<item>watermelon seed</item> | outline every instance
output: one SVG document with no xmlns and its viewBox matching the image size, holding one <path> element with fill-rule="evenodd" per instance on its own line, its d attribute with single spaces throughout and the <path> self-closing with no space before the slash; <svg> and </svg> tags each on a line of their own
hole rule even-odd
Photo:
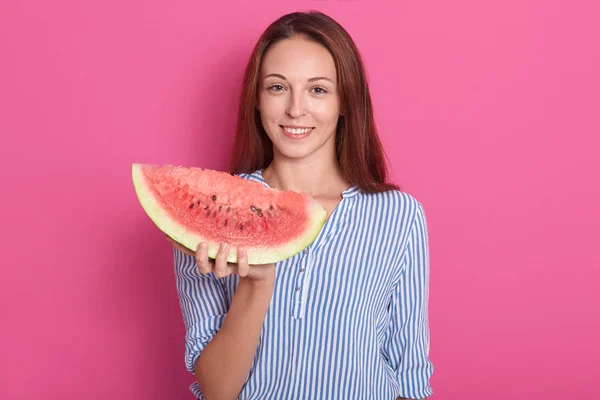
<svg viewBox="0 0 600 400">
<path fill-rule="evenodd" d="M 240 223 L 239 225 L 239 229 L 242 230 L 243 228 L 243 224 Z"/>
<path fill-rule="evenodd" d="M 263 215 L 261 211 L 258 211 L 257 215 L 260 217 L 263 217 Z"/>
<path fill-rule="evenodd" d="M 251 205 L 250 208 L 252 212 L 255 212 L 257 210 L 255 206 Z"/>
<path fill-rule="evenodd" d="M 191 209 L 195 207 L 193 206 L 196 204 L 192 203 L 189 205 L 190 210 Z"/>
<path fill-rule="evenodd" d="M 204 210 L 207 210 L 208 209 L 208 205 L 207 204 L 204 208 Z"/>
<path fill-rule="evenodd" d="M 230 207 L 228 207 L 227 210 L 228 213 L 230 211 Z"/>
<path fill-rule="evenodd" d="M 212 197 L 212 201 L 216 201 L 217 199 L 216 195 L 213 195 Z"/>
<path fill-rule="evenodd" d="M 224 223 L 225 228 L 226 227 L 228 223 L 228 222 L 227 218 Z"/>
<path fill-rule="evenodd" d="M 269 207 L 269 210 L 274 210 L 274 208 L 271 204 Z"/>
<path fill-rule="evenodd" d="M 201 201 L 199 200 L 195 203 L 198 205 L 199 205 Z"/>
<path fill-rule="evenodd" d="M 221 211 L 222 209 L 222 205 L 219 205 L 218 210 Z"/>
</svg>

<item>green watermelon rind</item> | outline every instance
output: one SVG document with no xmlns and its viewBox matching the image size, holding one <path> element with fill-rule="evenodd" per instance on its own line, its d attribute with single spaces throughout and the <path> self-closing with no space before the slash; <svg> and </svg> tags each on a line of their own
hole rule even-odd
<svg viewBox="0 0 600 400">
<path fill-rule="evenodd" d="M 160 230 L 174 240 L 195 253 L 198 243 L 203 242 L 208 242 L 208 257 L 214 259 L 216 257 L 220 244 L 190 232 L 183 226 L 172 219 L 160 205 L 149 190 L 143 170 L 144 164 L 132 164 L 132 171 L 133 184 L 139 201 L 149 217 Z M 303 234 L 290 242 L 274 248 L 247 248 L 247 258 L 250 265 L 268 264 L 282 261 L 297 254 L 314 242 L 321 230 L 327 218 L 327 213 L 317 201 L 306 195 L 309 220 L 308 225 Z M 237 248 L 231 246 L 227 261 L 231 263 L 237 263 Z"/>
</svg>

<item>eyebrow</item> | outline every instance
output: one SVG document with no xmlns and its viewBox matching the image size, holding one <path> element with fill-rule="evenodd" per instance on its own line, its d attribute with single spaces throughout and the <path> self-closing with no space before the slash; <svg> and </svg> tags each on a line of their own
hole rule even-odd
<svg viewBox="0 0 600 400">
<path fill-rule="evenodd" d="M 320 80 L 326 80 L 331 82 L 335 84 L 336 83 L 332 80 L 326 77 L 320 76 L 316 76 L 318 77 L 315 77 L 308 79 L 308 82 L 312 82 Z M 265 76 L 264 79 L 268 78 L 269 77 L 274 77 L 279 78 L 283 80 L 287 80 L 288 79 L 284 76 L 280 74 L 278 74 L 273 73 Z"/>
</svg>

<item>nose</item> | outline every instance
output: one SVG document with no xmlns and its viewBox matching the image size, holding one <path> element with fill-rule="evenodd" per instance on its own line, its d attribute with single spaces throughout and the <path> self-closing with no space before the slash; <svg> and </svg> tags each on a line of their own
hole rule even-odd
<svg viewBox="0 0 600 400">
<path fill-rule="evenodd" d="M 302 116 L 306 114 L 306 110 L 303 99 L 301 93 L 297 93 L 289 96 L 289 103 L 287 109 L 286 107 L 286 112 L 290 117 L 295 118 Z"/>
</svg>

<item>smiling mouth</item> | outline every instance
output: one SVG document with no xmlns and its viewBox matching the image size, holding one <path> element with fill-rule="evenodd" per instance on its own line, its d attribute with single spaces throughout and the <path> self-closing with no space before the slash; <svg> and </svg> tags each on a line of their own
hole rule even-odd
<svg viewBox="0 0 600 400">
<path fill-rule="evenodd" d="M 315 128 L 313 127 L 304 127 L 302 128 L 296 127 L 280 126 L 284 132 L 289 134 L 292 135 L 296 135 L 298 136 L 305 135 L 310 132 Z"/>
</svg>

